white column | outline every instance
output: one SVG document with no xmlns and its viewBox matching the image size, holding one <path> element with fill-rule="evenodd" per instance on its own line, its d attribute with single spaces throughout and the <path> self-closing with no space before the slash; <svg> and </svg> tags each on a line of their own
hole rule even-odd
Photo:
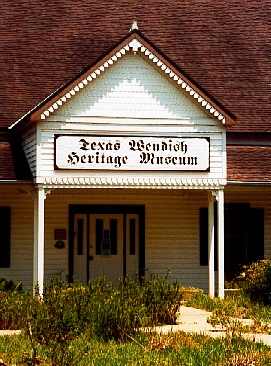
<svg viewBox="0 0 271 366">
<path fill-rule="evenodd" d="M 220 189 L 217 193 L 217 212 L 218 234 L 218 297 L 223 298 L 224 298 L 224 191 Z"/>
<path fill-rule="evenodd" d="M 40 188 L 35 192 L 34 205 L 34 238 L 33 261 L 33 287 L 34 291 L 38 285 L 39 292 L 38 290 L 40 296 L 44 295 L 43 294 L 44 280 L 44 209 L 45 193 L 44 188 Z"/>
<path fill-rule="evenodd" d="M 208 260 L 209 282 L 209 295 L 212 299 L 213 298 L 215 294 L 215 264 L 214 255 L 215 251 L 214 248 L 215 244 L 214 243 L 214 197 L 212 193 L 213 192 L 209 192 L 208 197 L 209 204 L 208 205 Z"/>
</svg>

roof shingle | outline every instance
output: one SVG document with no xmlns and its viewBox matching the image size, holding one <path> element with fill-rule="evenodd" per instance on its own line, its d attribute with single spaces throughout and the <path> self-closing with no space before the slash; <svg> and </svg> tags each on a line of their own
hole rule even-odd
<svg viewBox="0 0 271 366">
<path fill-rule="evenodd" d="M 232 146 L 227 146 L 227 179 L 230 181 L 255 182 L 271 182 L 271 146 L 241 146 L 236 145 Z"/>
<path fill-rule="evenodd" d="M 113 47 L 126 35 L 133 19 L 137 19 L 141 31 L 174 63 L 209 95 L 237 117 L 237 124 L 230 128 L 234 131 L 271 131 L 270 110 L 270 90 L 271 70 L 269 61 L 271 45 L 270 29 L 271 7 L 271 0 L 262 0 L 260 6 L 258 0 L 219 0 L 215 2 L 211 0 L 184 1 L 180 2 L 156 0 L 135 1 L 121 0 L 117 2 L 81 0 L 79 3 L 72 0 L 49 0 L 45 2 L 31 2 L 23 0 L 13 2 L 12 7 L 8 1 L 1 4 L 0 40 L 1 44 L 0 72 L 0 126 L 5 127 L 10 125 L 31 109 L 60 86 L 76 76 L 86 66 L 92 64 Z"/>
<path fill-rule="evenodd" d="M 12 154 L 12 150 L 9 142 L 0 142 L 0 180 L 16 180 L 15 166 L 14 163 Z"/>
</svg>

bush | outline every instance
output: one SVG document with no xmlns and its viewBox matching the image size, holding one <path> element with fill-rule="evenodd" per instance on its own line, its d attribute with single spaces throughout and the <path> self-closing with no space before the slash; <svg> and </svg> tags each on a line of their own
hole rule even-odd
<svg viewBox="0 0 271 366">
<path fill-rule="evenodd" d="M 143 297 L 150 319 L 150 323 L 155 325 L 160 324 L 175 324 L 176 322 L 177 312 L 179 308 L 182 297 L 180 285 L 176 282 L 172 283 L 167 280 L 167 277 L 152 276 L 149 280 L 146 279 L 142 284 Z"/>
<path fill-rule="evenodd" d="M 38 346 L 45 346 L 53 365 L 71 365 L 69 343 L 83 333 L 88 334 L 88 336 L 99 337 L 107 340 L 112 339 L 123 341 L 133 337 L 140 327 L 167 322 L 171 323 L 175 321 L 181 295 L 178 284 L 169 283 L 166 278 L 155 277 L 141 282 L 129 279 L 121 281 L 114 285 L 106 279 L 101 279 L 94 281 L 88 285 L 69 285 L 55 281 L 46 286 L 41 300 L 38 296 L 33 297 L 33 293 L 11 292 L 0 299 L 1 314 L 17 329 L 22 329 L 29 339 L 32 346 L 32 362 L 34 365 Z"/>
<path fill-rule="evenodd" d="M 171 283 L 164 277 L 153 276 L 149 279 L 140 281 L 127 278 L 123 281 L 119 281 L 117 285 L 114 285 L 107 280 L 103 279 L 95 281 L 90 285 L 91 289 L 92 317 L 92 325 L 93 333 L 106 339 L 113 338 L 123 340 L 136 333 L 139 327 L 155 325 L 163 323 L 172 324 L 176 322 L 176 314 L 180 305 L 181 295 L 179 290 L 180 286 L 176 283 Z"/>
<path fill-rule="evenodd" d="M 17 293 L 22 292 L 22 285 L 21 283 L 15 284 L 13 281 L 9 280 L 4 279 L 6 278 L 1 278 L 0 281 L 0 303 L 4 304 L 9 297 L 11 293 Z M 16 329 L 17 327 L 17 323 L 13 321 L 13 320 L 6 317 L 3 311 L 0 311 L 0 329 Z"/>
<path fill-rule="evenodd" d="M 126 280 L 125 282 L 120 281 L 115 287 L 109 280 L 101 279 L 90 284 L 90 311 L 88 312 L 91 320 L 91 325 L 89 329 L 93 335 L 103 338 L 107 340 L 113 338 L 122 341 L 133 335 L 137 332 L 137 328 L 146 324 L 146 308 L 142 299 L 142 295 L 139 290 L 138 286 L 135 282 Z"/>
<path fill-rule="evenodd" d="M 240 287 L 244 289 L 244 290 L 253 300 L 257 300 L 264 301 L 270 303 L 271 297 L 271 260 L 264 259 L 266 260 L 260 260 L 249 265 L 243 267 L 241 272 L 236 280 Z"/>
<path fill-rule="evenodd" d="M 8 280 L 4 278 L 0 278 L 0 292 L 18 291 L 22 291 L 22 283 L 15 284 L 12 280 Z"/>
<path fill-rule="evenodd" d="M 52 365 L 68 365 L 67 359 L 68 347 L 69 342 L 81 333 L 87 325 L 83 320 L 87 319 L 85 312 L 87 309 L 87 299 L 83 291 L 77 291 L 76 296 L 71 296 L 66 286 L 63 285 L 59 286 L 50 286 L 45 289 L 43 300 L 38 297 L 33 297 L 32 293 L 18 293 L 14 292 L 1 301 L 1 310 L 7 319 L 13 323 L 18 329 L 22 329 L 30 341 L 32 348 L 32 364 L 35 364 L 37 349 L 38 345 L 43 345 L 47 346 L 49 355 L 52 361 Z"/>
</svg>

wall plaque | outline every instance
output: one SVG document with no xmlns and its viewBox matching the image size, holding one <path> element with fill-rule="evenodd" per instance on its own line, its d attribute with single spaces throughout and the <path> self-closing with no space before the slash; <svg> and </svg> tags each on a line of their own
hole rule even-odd
<svg viewBox="0 0 271 366">
<path fill-rule="evenodd" d="M 209 163 L 210 157 L 209 148 L 210 143 L 208 138 L 164 137 L 123 136 L 55 135 L 55 169 L 64 169 L 83 170 L 87 169 L 102 170 L 125 170 L 136 171 L 140 170 L 151 171 L 205 171 L 209 170 Z"/>
<path fill-rule="evenodd" d="M 66 240 L 67 238 L 67 236 L 66 229 L 55 229 L 54 232 L 54 239 L 57 240 Z"/>
</svg>

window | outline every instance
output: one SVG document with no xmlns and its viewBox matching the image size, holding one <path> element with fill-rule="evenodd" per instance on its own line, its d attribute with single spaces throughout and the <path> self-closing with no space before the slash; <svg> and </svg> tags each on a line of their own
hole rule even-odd
<svg viewBox="0 0 271 366">
<path fill-rule="evenodd" d="M 104 235 L 103 224 L 103 220 L 101 219 L 96 219 L 96 255 L 101 255 L 102 253 L 102 244 Z"/>
<path fill-rule="evenodd" d="M 9 268 L 10 266 L 11 258 L 11 245 L 10 241 L 11 231 L 11 209 L 8 207 L 0 207 L 0 268 Z"/>
<path fill-rule="evenodd" d="M 136 219 L 133 218 L 129 220 L 129 241 L 130 245 L 129 252 L 130 255 L 136 255 Z"/>
<path fill-rule="evenodd" d="M 104 229 L 104 220 L 102 219 L 96 219 L 96 255 L 117 255 L 117 242 L 118 240 L 117 235 L 118 227 L 118 223 L 117 219 L 111 219 L 110 222 L 109 229 Z"/>
<path fill-rule="evenodd" d="M 225 218 L 225 276 L 226 280 L 231 280 L 240 269 L 242 265 L 250 263 L 264 257 L 264 208 L 252 208 L 249 204 L 243 203 L 234 203 L 232 204 L 225 204 Z M 200 265 L 208 265 L 208 208 L 200 208 Z M 215 257 L 217 252 L 217 237 L 216 208 L 215 211 Z M 217 260 L 215 259 L 215 265 L 217 268 Z"/>
<path fill-rule="evenodd" d="M 78 235 L 77 242 L 77 255 L 83 255 L 83 250 L 84 232 L 84 220 L 82 219 L 78 219 L 77 222 L 77 231 Z"/>
</svg>

